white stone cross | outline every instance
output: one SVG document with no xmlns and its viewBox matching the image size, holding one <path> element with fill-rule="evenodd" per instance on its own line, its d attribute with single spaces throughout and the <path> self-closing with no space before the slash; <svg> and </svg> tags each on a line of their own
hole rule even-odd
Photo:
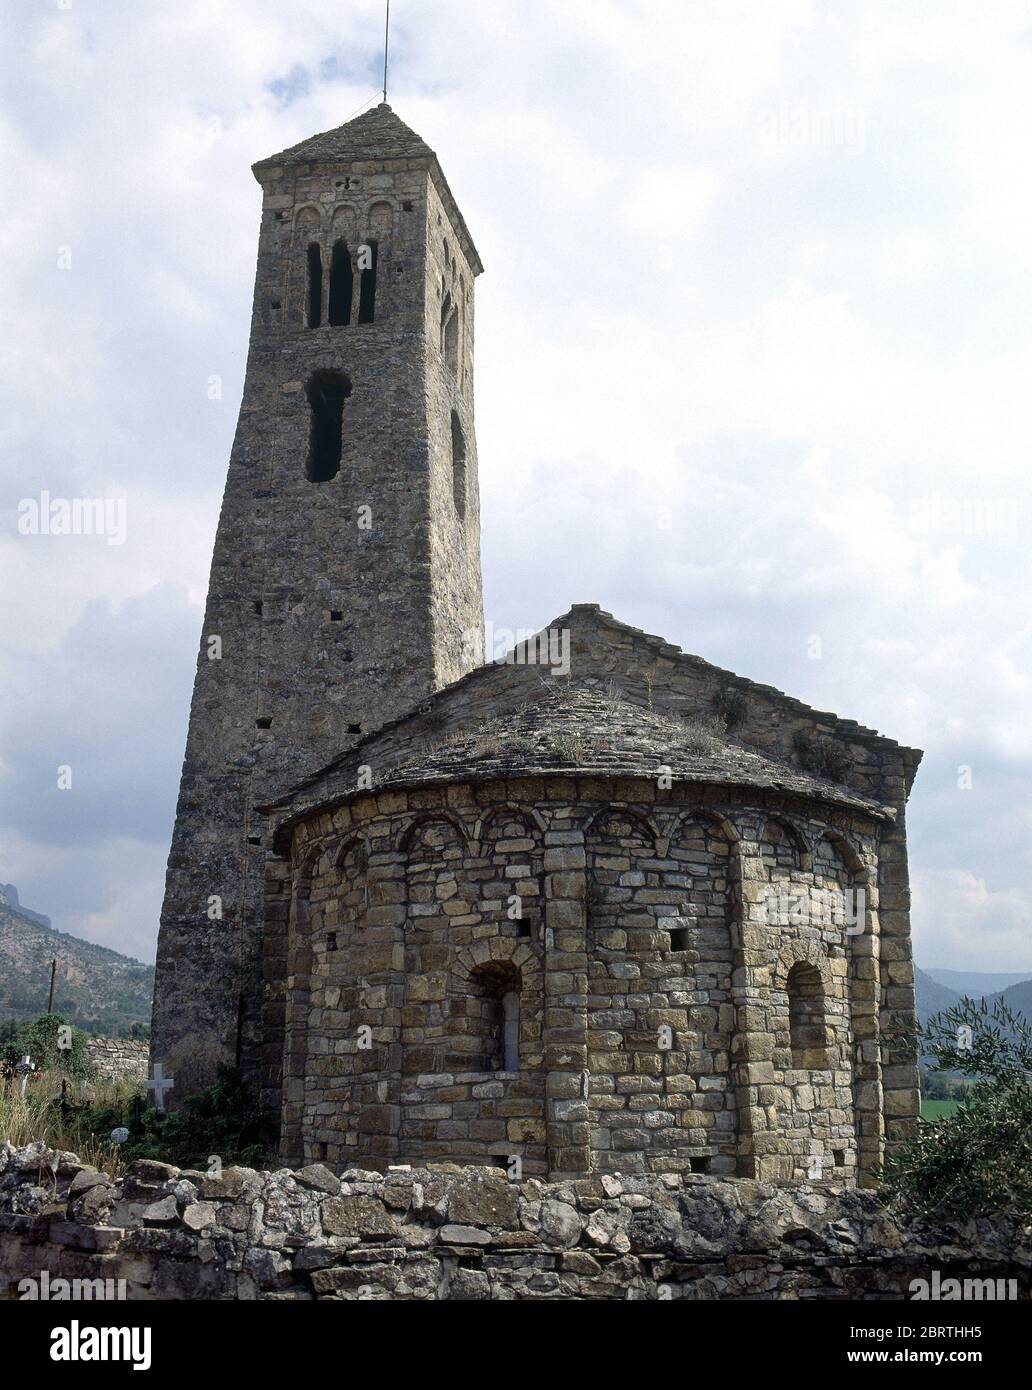
<svg viewBox="0 0 1032 1390">
<path fill-rule="evenodd" d="M 165 1077 L 163 1073 L 163 1067 L 161 1063 L 156 1062 L 153 1067 L 153 1076 L 145 1082 L 145 1089 L 154 1093 L 154 1103 L 157 1111 L 164 1112 L 164 1092 L 174 1087 L 174 1076 Z"/>
<path fill-rule="evenodd" d="M 24 1098 L 25 1094 L 28 1076 L 35 1070 L 35 1065 L 31 1060 L 30 1055 L 24 1055 L 16 1065 L 15 1069 L 19 1078 L 19 1098 Z"/>
</svg>

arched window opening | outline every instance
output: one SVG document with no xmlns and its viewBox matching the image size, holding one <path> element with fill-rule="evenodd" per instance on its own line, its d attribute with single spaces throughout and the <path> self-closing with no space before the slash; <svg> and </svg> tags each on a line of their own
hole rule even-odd
<svg viewBox="0 0 1032 1390">
<path fill-rule="evenodd" d="M 375 318 L 375 310 L 378 245 L 374 239 L 365 242 L 368 252 L 364 259 L 369 262 L 361 268 L 358 324 L 374 323 Z"/>
<path fill-rule="evenodd" d="M 520 972 L 510 961 L 497 961 L 478 966 L 469 974 L 469 1030 L 479 1046 L 473 1057 L 473 1070 L 482 1072 L 499 1071 L 514 1072 L 519 1070 L 520 995 L 522 983 Z"/>
<path fill-rule="evenodd" d="M 795 1069 L 820 1069 L 828 1065 L 828 1042 L 824 988 L 819 970 L 811 964 L 797 962 L 789 971 L 787 983 L 792 1064 Z"/>
<path fill-rule="evenodd" d="M 798 831 L 787 822 L 771 817 L 766 821 L 761 838 L 760 849 L 771 877 L 781 876 L 792 870 L 809 867 L 804 861 L 805 846 Z"/>
<path fill-rule="evenodd" d="M 307 250 L 307 325 L 310 329 L 319 327 L 321 322 L 322 288 L 322 253 L 320 245 L 316 242 L 311 242 Z"/>
<path fill-rule="evenodd" d="M 348 326 L 351 321 L 353 290 L 353 272 L 351 256 L 345 241 L 341 239 L 334 244 L 331 257 L 328 318 L 330 326 Z"/>
<path fill-rule="evenodd" d="M 350 382 L 342 374 L 331 371 L 316 372 L 309 381 L 306 394 L 311 408 L 310 438 L 305 474 L 310 481 L 321 482 L 331 480 L 339 472 L 342 450 L 343 403 L 351 391 Z"/>
<path fill-rule="evenodd" d="M 457 373 L 458 365 L 459 321 L 459 312 L 457 306 L 451 313 L 445 326 L 444 337 L 444 353 L 448 369 L 453 375 Z"/>
<path fill-rule="evenodd" d="M 461 519 L 465 519 L 467 487 L 466 460 L 466 446 L 464 436 L 457 412 L 451 411 L 451 443 L 453 498 L 456 511 Z"/>
</svg>

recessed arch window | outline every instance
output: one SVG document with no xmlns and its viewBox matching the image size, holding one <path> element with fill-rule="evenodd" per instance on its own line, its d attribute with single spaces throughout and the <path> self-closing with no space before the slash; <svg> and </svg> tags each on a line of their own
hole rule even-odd
<svg viewBox="0 0 1032 1390">
<path fill-rule="evenodd" d="M 307 301 L 306 320 L 308 328 L 316 328 L 320 326 L 321 320 L 322 292 L 322 249 L 318 242 L 311 242 L 307 249 Z"/>
<path fill-rule="evenodd" d="M 451 451 L 453 496 L 455 508 L 460 520 L 465 518 L 467 490 L 466 445 L 463 431 L 457 412 L 453 410 L 451 414 Z"/>
<path fill-rule="evenodd" d="M 346 243 L 342 238 L 334 243 L 331 256 L 328 317 L 330 326 L 348 326 L 351 321 L 353 290 L 353 272 L 351 256 Z"/>
<path fill-rule="evenodd" d="M 327 370 L 315 373 L 309 381 L 306 392 L 311 414 L 309 445 L 305 474 L 311 482 L 328 482 L 339 473 L 342 451 L 344 402 L 351 393 L 351 384 L 342 373 Z"/>
<path fill-rule="evenodd" d="M 817 967 L 806 962 L 798 962 L 790 968 L 787 979 L 790 1040 L 793 1067 L 797 1069 L 816 1069 L 828 1066 L 828 1042 L 825 994 L 820 972 Z"/>
</svg>

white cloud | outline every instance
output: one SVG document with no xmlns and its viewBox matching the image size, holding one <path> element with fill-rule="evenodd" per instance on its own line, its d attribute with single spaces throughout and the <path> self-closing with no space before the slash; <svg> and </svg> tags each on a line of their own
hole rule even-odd
<svg viewBox="0 0 1032 1390">
<path fill-rule="evenodd" d="M 723 664 L 929 750 L 910 809 L 919 951 L 939 963 L 1012 969 L 1029 921 L 1029 698 L 1027 385 L 1032 368 L 1030 192 L 1024 178 L 1032 54 L 1023 5 L 1001 0 L 978 9 L 956 0 L 920 12 L 883 0 L 849 11 L 800 0 L 685 6 L 681 0 L 573 0 L 565 6 L 441 0 L 397 13 L 391 85 L 394 108 L 437 149 L 488 267 L 477 288 L 477 396 L 488 611 L 498 624 L 529 628 L 586 599 Z M 250 163 L 351 115 L 378 87 L 381 1 L 185 0 L 175 7 L 77 0 L 69 12 L 40 8 L 5 36 L 1 256 L 5 277 L 0 415 L 8 485 L 0 511 L 3 590 L 16 616 L 3 656 L 15 747 L 4 747 L 4 784 L 20 790 L 3 823 L 23 901 L 135 953 L 154 932 L 210 549 L 243 375 L 260 197 Z M 90 729 L 111 797 L 70 889 L 71 841 L 30 782 L 63 730 Z M 16 537 L 14 506 L 44 488 L 65 496 L 124 493 L 131 527 L 125 547 Z M 862 117 L 863 143 L 763 136 L 780 110 Z M 1012 543 L 949 522 L 949 509 L 998 501 L 1017 522 Z M 151 666 L 175 697 L 160 725 L 124 687 Z M 977 808 L 954 791 L 958 764 L 976 767 Z M 142 805 L 161 806 L 144 836 L 134 822 Z M 223 400 L 206 399 L 209 376 L 223 377 Z M 807 659 L 809 635 L 822 635 L 823 659 Z M 61 245 L 72 248 L 72 270 L 57 268 Z"/>
<path fill-rule="evenodd" d="M 984 879 L 964 869 L 929 872 L 918 868 L 913 879 L 915 953 L 919 962 L 926 962 L 930 967 L 1009 972 L 1028 970 L 1032 975 L 1032 945 L 1028 925 L 1032 911 L 1032 896 L 1024 886 L 992 891 Z"/>
</svg>

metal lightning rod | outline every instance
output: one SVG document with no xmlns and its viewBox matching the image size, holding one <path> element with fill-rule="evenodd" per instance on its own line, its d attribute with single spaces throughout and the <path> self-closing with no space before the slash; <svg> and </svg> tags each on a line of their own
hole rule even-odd
<svg viewBox="0 0 1032 1390">
<path fill-rule="evenodd" d="M 389 31 L 390 13 L 390 0 L 387 0 L 386 7 L 384 58 L 383 100 L 386 105 L 387 100 L 388 68 Z"/>
</svg>

